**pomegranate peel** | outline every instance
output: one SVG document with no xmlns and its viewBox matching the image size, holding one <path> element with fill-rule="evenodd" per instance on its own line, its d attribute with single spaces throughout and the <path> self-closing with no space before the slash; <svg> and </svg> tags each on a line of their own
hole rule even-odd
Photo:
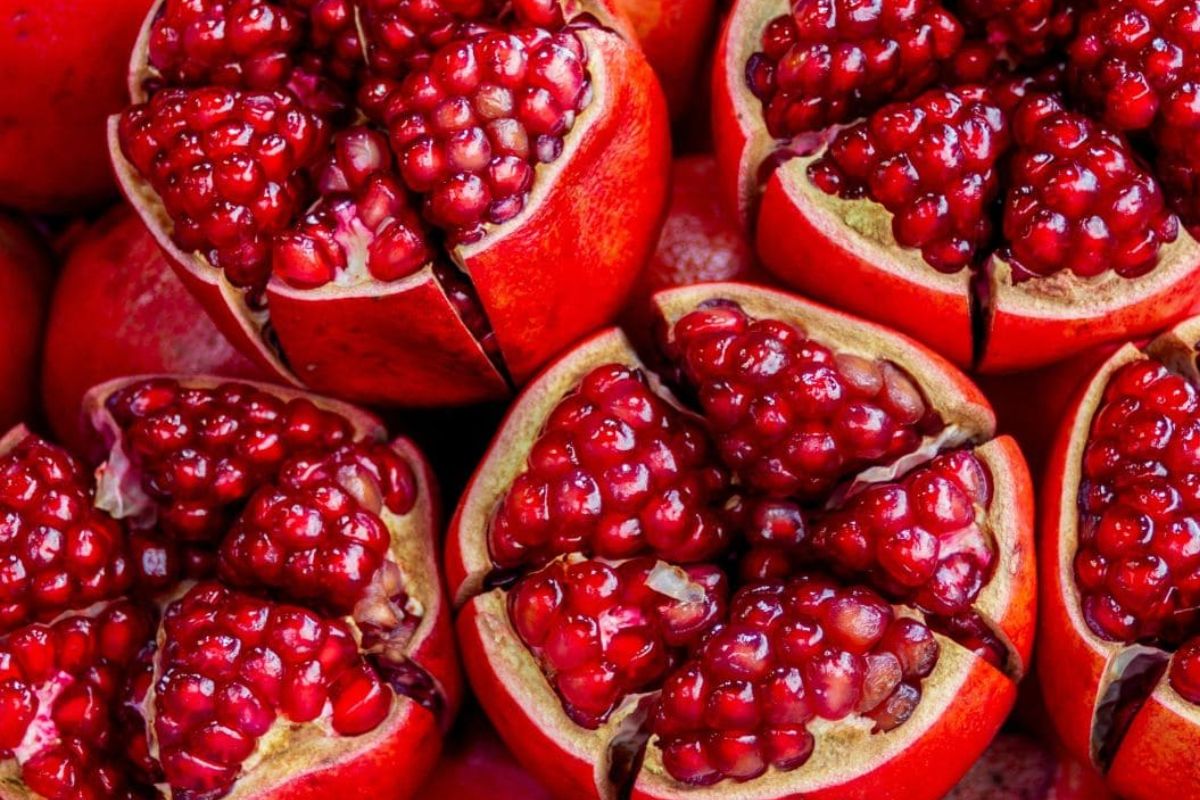
<svg viewBox="0 0 1200 800">
<path fill-rule="evenodd" d="M 946 766 L 929 779 L 931 798 L 947 791 L 982 751 L 1015 701 L 1015 680 L 1026 671 L 1033 641 L 1034 595 L 1031 488 L 1025 463 L 1011 438 L 994 438 L 995 418 L 979 391 L 944 359 L 897 334 L 781 292 L 726 282 L 673 289 L 656 295 L 663 351 L 641 357 L 620 330 L 601 332 L 548 367 L 516 400 L 460 501 L 446 542 L 446 562 L 467 673 L 488 715 L 521 762 L 553 791 L 573 796 L 614 797 L 628 784 L 636 797 L 684 797 L 724 776 L 740 782 L 726 787 L 745 797 L 874 795 L 922 762 Z M 745 578 L 735 597 L 737 623 L 694 613 L 700 596 L 656 580 L 642 590 L 615 579 L 643 559 L 709 574 L 709 549 L 685 549 L 679 562 L 663 556 L 680 524 L 721 552 L 745 556 L 743 503 L 792 502 L 787 493 L 728 463 L 693 474 L 693 459 L 779 458 L 753 438 L 777 425 L 765 411 L 754 434 L 732 425 L 722 397 L 768 397 L 781 380 L 797 395 L 777 416 L 798 427 L 831 424 L 805 403 L 834 396 L 873 415 L 872 430 L 891 437 L 840 440 L 863 454 L 845 457 L 817 497 L 798 504 L 800 533 L 775 532 L 775 547 L 799 546 L 788 572 Z M 986 576 L 959 615 L 949 619 L 888 603 L 894 587 L 838 555 L 803 556 L 806 533 L 868 490 L 888 490 L 948 453 L 987 484 L 969 510 L 957 504 L 953 524 L 968 526 L 947 540 L 947 559 L 959 535 L 988 550 Z M 847 665 L 870 654 L 872 690 L 824 688 L 824 663 L 771 626 L 766 597 L 819 590 L 846 616 L 823 618 L 831 641 L 845 642 Z M 747 697 L 783 689 L 767 680 L 772 658 L 800 658 L 818 715 L 793 698 L 788 722 L 745 721 Z M 714 690 L 703 725 L 676 717 L 692 677 L 711 669 L 710 687 L 745 669 L 752 688 Z M 684 602 L 699 640 L 672 640 L 637 605 L 657 595 L 656 603 Z M 548 523 L 549 550 L 523 544 L 502 563 L 496 548 Z M 671 500 L 665 505 L 636 487 L 641 463 Z M 745 380 L 726 394 L 710 394 L 697 369 L 714 367 L 706 382 Z M 708 445 L 661 433 L 695 426 Z M 901 643 L 905 667 L 890 650 L 869 650 L 877 642 Z M 844 394 L 804 394 L 811 386 L 846 386 Z M 880 639 L 882 607 L 897 632 Z M 706 736 L 705 756 L 689 748 L 692 736 Z M 829 568 L 838 581 L 802 572 Z M 960 580 L 957 565 L 943 579 Z"/>
</svg>

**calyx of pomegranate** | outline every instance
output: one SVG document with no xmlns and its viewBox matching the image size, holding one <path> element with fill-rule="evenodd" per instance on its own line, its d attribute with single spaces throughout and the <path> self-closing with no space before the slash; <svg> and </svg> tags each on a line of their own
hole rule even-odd
<svg viewBox="0 0 1200 800">
<path fill-rule="evenodd" d="M 659 88 L 624 19 L 606 0 L 523 0 L 508 5 L 487 0 L 446 0 L 416 6 L 391 0 L 201 0 L 158 0 L 150 10 L 130 64 L 131 108 L 110 120 L 110 146 L 120 183 L 180 275 L 235 344 L 284 381 L 379 405 L 447 405 L 501 398 L 530 377 L 552 353 L 614 317 L 652 247 L 665 203 L 669 152 L 665 106 Z M 618 185 L 625 203 L 608 202 Z"/>
<path fill-rule="evenodd" d="M 1032 509 L 1027 468 L 1011 439 L 994 437 L 994 416 L 975 386 L 942 359 L 894 333 L 780 292 L 736 284 L 710 284 L 662 292 L 654 299 L 664 330 L 662 350 L 639 357 L 621 331 L 607 330 L 563 356 L 521 394 L 460 501 L 447 541 L 447 570 L 467 672 L 492 722 L 525 765 L 563 796 L 641 798 L 721 795 L 731 780 L 745 797 L 837 797 L 891 780 L 911 756 L 945 764 L 919 791 L 938 798 L 960 777 L 1002 722 L 1029 657 L 1033 631 Z M 960 735 L 968 716 L 978 737 Z"/>
<path fill-rule="evenodd" d="M 1041 617 L 1049 646 L 1040 661 L 1075 664 L 1070 679 L 1060 671 L 1040 676 L 1052 713 L 1065 742 L 1077 756 L 1103 768 L 1114 791 L 1135 798 L 1151 797 L 1169 784 L 1184 793 L 1200 790 L 1200 774 L 1181 754 L 1200 738 L 1200 692 L 1197 687 L 1200 622 L 1196 616 L 1196 583 L 1200 554 L 1195 486 L 1200 397 L 1196 342 L 1200 340 L 1200 321 L 1192 317 L 1142 347 L 1129 344 L 1118 350 L 1090 377 L 1064 421 L 1054 451 L 1044 513 L 1043 553 L 1049 594 Z"/>
<path fill-rule="evenodd" d="M 18 429 L 3 440 L 0 497 L 14 523 L 13 552 L 37 553 L 36 572 L 3 571 L 4 596 L 26 604 L 43 623 L 8 625 L 0 635 L 0 765 L 15 785 L 44 797 L 235 797 L 336 796 L 350 777 L 369 791 L 411 797 L 438 756 L 441 734 L 459 703 L 459 680 L 435 554 L 436 511 L 432 475 L 419 452 L 403 438 L 389 442 L 381 423 L 353 406 L 278 387 L 200 377 L 149 376 L 121 379 L 94 388 L 84 403 L 97 442 L 95 482 L 65 452 Z M 84 583 L 81 575 L 108 576 Z"/>
<path fill-rule="evenodd" d="M 1000 372 L 1051 363 L 1101 342 L 1150 333 L 1184 317 L 1197 299 L 1200 267 L 1193 158 L 1182 155 L 1182 143 L 1197 127 L 1186 105 L 1200 53 L 1180 32 L 1193 11 L 1181 0 L 1144 7 L 1121 2 L 1094 9 L 1073 0 L 997 3 L 883 2 L 864 12 L 845 0 L 738 0 L 725 26 L 717 58 L 715 128 L 723 196 L 753 232 L 761 258 L 778 277 L 808 294 L 909 333 L 962 366 Z"/>
</svg>

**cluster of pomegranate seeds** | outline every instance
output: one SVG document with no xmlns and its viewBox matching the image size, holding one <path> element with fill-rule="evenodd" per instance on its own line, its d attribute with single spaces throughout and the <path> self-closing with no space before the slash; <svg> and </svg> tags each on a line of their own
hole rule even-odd
<svg viewBox="0 0 1200 800">
<path fill-rule="evenodd" d="M 866 575 L 890 597 L 907 601 L 936 615 L 952 615 L 968 611 L 991 574 L 995 561 L 994 545 L 981 519 L 992 498 L 988 472 L 971 451 L 961 450 L 940 455 L 897 481 L 874 484 L 855 495 L 838 510 L 820 519 L 812 528 L 811 545 L 814 557 L 852 575 Z"/>
<path fill-rule="evenodd" d="M 407 70 L 427 67 L 433 52 L 459 36 L 462 23 L 497 16 L 500 5 L 494 0 L 365 0 L 359 0 L 369 50 L 367 56 L 373 74 L 391 77 L 402 77 Z"/>
<path fill-rule="evenodd" d="M 107 406 L 121 430 L 127 455 L 140 471 L 142 487 L 157 505 L 157 522 L 164 532 L 184 541 L 213 541 L 227 529 L 231 514 L 260 485 L 276 474 L 288 457 L 315 451 L 328 451 L 350 442 L 353 433 L 345 417 L 322 409 L 306 398 L 282 399 L 248 385 L 231 383 L 210 387 L 185 387 L 170 379 L 148 379 L 123 388 L 108 399 Z"/>
<path fill-rule="evenodd" d="M 33 620 L 47 621 L 70 609 L 77 609 L 119 596 L 129 588 L 132 577 L 123 531 L 108 515 L 94 507 L 89 477 L 79 463 L 62 448 L 29 434 L 0 459 L 0 635 Z"/>
<path fill-rule="evenodd" d="M 27 788 L 40 797 L 79 800 L 132 797 L 125 768 L 115 754 L 121 746 L 111 709 L 124 683 L 126 673 L 152 632 L 152 622 L 145 612 L 127 601 L 118 601 L 90 615 L 68 615 L 52 623 L 29 625 L 0 638 L 0 758 L 15 758 L 21 767 L 21 778 Z"/>
<path fill-rule="evenodd" d="M 1033 94 L 1020 104 L 1014 113 L 1013 130 L 1017 145 L 1010 167 L 1010 188 L 1004 211 L 1003 229 L 1013 267 L 1030 275 L 1045 276 L 1066 269 L 1082 277 L 1092 277 L 1110 269 L 1126 279 L 1147 273 L 1155 266 L 1160 246 L 1176 239 L 1180 222 L 1168 209 L 1160 186 L 1140 164 L 1123 139 L 1086 116 L 1066 109 L 1058 96 Z"/>
<path fill-rule="evenodd" d="M 666 559 L 683 563 L 705 561 L 725 549 L 729 535 L 717 512 L 729 479 L 724 470 L 712 463 L 708 441 L 700 426 L 655 393 L 640 370 L 613 363 L 596 368 L 552 411 L 529 455 L 526 470 L 515 479 L 496 512 L 489 530 L 489 547 L 493 561 L 502 568 L 542 562 L 562 553 L 581 552 L 606 558 L 624 558 L 649 552 Z"/>
<path fill-rule="evenodd" d="M 395 171 L 393 158 L 385 136 L 366 127 L 356 127 L 337 133 L 325 164 L 317 169 L 317 188 L 322 199 L 291 229 L 275 236 L 271 260 L 273 273 L 296 288 L 313 288 L 337 281 L 343 283 L 360 281 L 368 277 L 388 282 L 411 275 L 432 259 L 422 223 Z"/>
<path fill-rule="evenodd" d="M 232 787 L 245 760 L 253 753 L 258 739 L 272 727 L 278 716 L 292 723 L 310 722 L 327 713 L 331 727 L 338 735 L 353 736 L 375 729 L 389 714 L 393 693 L 361 655 L 351 627 L 341 620 L 323 618 L 308 609 L 263 600 L 213 584 L 199 584 L 165 610 L 159 674 L 155 686 L 153 723 L 164 773 L 171 786 L 189 796 L 220 797 Z"/>
<path fill-rule="evenodd" d="M 1079 502 L 1079 543 L 1073 566 L 1086 620 L 1098 635 L 1117 641 L 1178 641 L 1179 630 L 1194 627 L 1196 607 L 1200 606 L 1200 397 L 1194 384 L 1156 361 L 1139 360 L 1121 367 L 1111 378 L 1093 421 L 1083 458 Z"/>
<path fill-rule="evenodd" d="M 812 499 L 831 489 L 838 481 L 870 465 L 888 462 L 917 449 L 925 435 L 940 426 L 918 389 L 907 376 L 892 364 L 833 350 L 809 338 L 796 326 L 776 320 L 753 320 L 737 306 L 718 305 L 691 312 L 674 324 L 669 353 L 695 392 L 723 460 L 753 489 L 773 495 Z"/>
<path fill-rule="evenodd" d="M 709 634 L 694 657 L 667 679 L 651 723 L 668 772 L 686 784 L 707 785 L 725 778 L 747 780 L 760 776 L 770 767 L 789 771 L 809 759 L 815 742 L 807 726 L 811 719 L 840 720 L 857 713 L 873 719 L 877 730 L 890 730 L 908 719 L 920 699 L 920 681 L 934 670 L 940 649 L 931 631 L 917 620 L 897 617 L 892 608 L 871 590 L 862 587 L 844 588 L 822 577 L 800 576 L 789 581 L 755 584 L 740 589 L 732 600 L 728 619 Z"/>
<path fill-rule="evenodd" d="M 541 28 L 524 28 L 511 32 L 488 30 L 448 44 L 433 54 L 429 67 L 412 71 L 381 102 L 380 115 L 386 124 L 405 184 L 425 197 L 425 215 L 433 224 L 448 231 L 452 242 L 472 242 L 483 235 L 483 223 L 503 223 L 521 211 L 533 181 L 535 165 L 556 160 L 563 150 L 563 139 L 589 98 L 585 49 L 575 33 L 566 29 L 553 34 Z"/>
<path fill-rule="evenodd" d="M 200 252 L 236 286 L 256 289 L 264 286 L 270 272 L 272 236 L 286 229 L 306 204 L 309 180 L 305 173 L 328 147 L 329 127 L 323 119 L 303 108 L 294 95 L 284 91 L 254 92 L 218 87 L 161 90 L 145 103 L 127 110 L 120 120 L 120 136 L 123 152 L 159 195 L 174 224 L 173 239 L 183 250 Z"/>
<path fill-rule="evenodd" d="M 958 50 L 964 34 L 961 24 L 935 0 L 892 0 L 866 5 L 851 0 L 792 0 L 790 12 L 769 22 L 762 36 L 762 51 L 753 55 L 746 67 L 750 90 L 761 100 L 769 133 L 780 140 L 853 119 L 884 101 L 916 94 L 936 79 L 940 63 Z"/>
<path fill-rule="evenodd" d="M 564 702 L 564 708 L 577 723 L 591 729 L 604 722 L 616 706 L 631 693 L 657 687 L 664 675 L 724 614 L 728 591 L 724 575 L 716 566 L 698 565 L 682 568 L 644 557 L 612 566 L 599 561 L 553 562 L 540 571 L 521 579 L 510 595 L 510 613 L 515 629 L 540 662 Z"/>
<path fill-rule="evenodd" d="M 962 18 L 969 36 L 987 42 L 989 49 L 1004 48 L 1010 56 L 1033 60 L 1044 57 L 1074 34 L 1080 3 L 1076 0 L 959 0 L 951 5 Z"/>
<path fill-rule="evenodd" d="M 837 135 L 822 158 L 810 165 L 809 176 L 825 192 L 849 198 L 869 197 L 893 213 L 892 231 L 900 245 L 920 249 L 926 261 L 940 271 L 954 273 L 970 265 L 991 239 L 992 227 L 989 211 L 1001 191 L 997 163 L 1010 142 L 1006 115 L 986 87 L 969 86 L 951 90 L 930 90 L 911 102 L 890 104 Z"/>
<path fill-rule="evenodd" d="M 299 457 L 284 465 L 277 482 L 258 490 L 221 545 L 220 576 L 233 584 L 274 589 L 290 600 L 317 602 L 322 608 L 341 613 L 349 613 L 362 598 L 389 554 L 391 535 L 381 516 L 385 508 L 396 515 L 409 512 L 415 501 L 415 479 L 409 465 L 384 446 L 370 453 L 364 445 L 352 445 L 334 454 L 317 458 Z"/>
</svg>

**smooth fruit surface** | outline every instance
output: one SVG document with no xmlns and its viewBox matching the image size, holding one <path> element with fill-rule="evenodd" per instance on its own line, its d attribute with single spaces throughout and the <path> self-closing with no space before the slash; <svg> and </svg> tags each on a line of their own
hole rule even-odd
<svg viewBox="0 0 1200 800">
<path fill-rule="evenodd" d="M 0 312 L 5 320 L 0 337 L 0 387 L 0 424 L 6 428 L 29 418 L 35 410 L 38 365 L 52 284 L 54 280 L 52 257 L 43 242 L 23 224 L 14 219 L 0 215 Z"/>
</svg>

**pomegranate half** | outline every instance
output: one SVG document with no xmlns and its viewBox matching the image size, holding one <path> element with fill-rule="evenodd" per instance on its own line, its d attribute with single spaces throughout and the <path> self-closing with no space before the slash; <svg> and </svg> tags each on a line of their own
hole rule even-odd
<svg viewBox="0 0 1200 800">
<path fill-rule="evenodd" d="M 778 291 L 730 282 L 671 289 L 656 295 L 663 346 L 641 358 L 620 330 L 605 331 L 558 359 L 518 398 L 458 505 L 448 536 L 446 565 L 466 669 L 477 696 L 503 739 L 526 768 L 558 796 L 614 798 L 630 786 L 634 798 L 725 797 L 940 797 L 963 775 L 992 739 L 1011 707 L 1032 646 L 1035 602 L 1031 491 L 1025 462 L 1011 439 L 994 436 L 994 416 L 979 391 L 949 363 L 902 336 Z"/>
<path fill-rule="evenodd" d="M 1195 10 L 1190 2 L 1088 4 L 1074 0 L 1000 3 L 884 0 L 865 9 L 850 0 L 737 0 L 724 28 L 714 75 L 714 122 L 723 197 L 753 233 L 761 258 L 780 279 L 810 295 L 913 335 L 959 365 L 993 373 L 1045 365 L 1105 341 L 1150 333 L 1184 317 L 1200 291 L 1195 172 L 1168 156 L 1168 142 L 1182 142 L 1191 120 L 1181 93 L 1200 63 L 1198 45 L 1183 35 Z M 1126 105 L 1157 106 L 1163 106 L 1152 124 L 1121 118 Z"/>
<path fill-rule="evenodd" d="M 375 797 L 411 798 L 435 762 L 461 694 L 451 631 L 435 557 L 436 502 L 432 477 L 421 455 L 404 438 L 390 441 L 375 419 L 349 405 L 279 388 L 212 377 L 129 377 L 95 387 L 85 401 L 100 456 L 94 477 L 67 451 L 17 428 L 0 443 L 0 500 L 11 534 L 0 549 L 3 606 L 0 617 L 0 798 L 334 798 L 350 783 Z"/>
<path fill-rule="evenodd" d="M 132 58 L 130 88 L 133 106 L 110 121 L 110 148 L 120 184 L 180 274 L 230 340 L 280 380 L 377 405 L 436 406 L 504 397 L 558 350 L 614 318 L 652 248 L 665 206 L 669 166 L 668 122 L 662 92 L 624 17 L 604 0 L 398 2 L 394 0 L 158 0 L 148 16 Z"/>
<path fill-rule="evenodd" d="M 1038 672 L 1048 707 L 1063 740 L 1075 755 L 1103 769 L 1114 792 L 1128 798 L 1152 798 L 1166 791 L 1181 796 L 1200 792 L 1200 774 L 1188 750 L 1200 739 L 1200 702 L 1195 587 L 1200 571 L 1200 520 L 1192 488 L 1196 474 L 1194 442 L 1200 422 L 1200 376 L 1195 343 L 1200 339 L 1200 318 L 1185 320 L 1143 347 L 1128 344 L 1114 352 L 1091 376 L 1063 420 L 1046 476 L 1042 528 L 1044 606 L 1041 615 L 1043 635 Z"/>
</svg>

